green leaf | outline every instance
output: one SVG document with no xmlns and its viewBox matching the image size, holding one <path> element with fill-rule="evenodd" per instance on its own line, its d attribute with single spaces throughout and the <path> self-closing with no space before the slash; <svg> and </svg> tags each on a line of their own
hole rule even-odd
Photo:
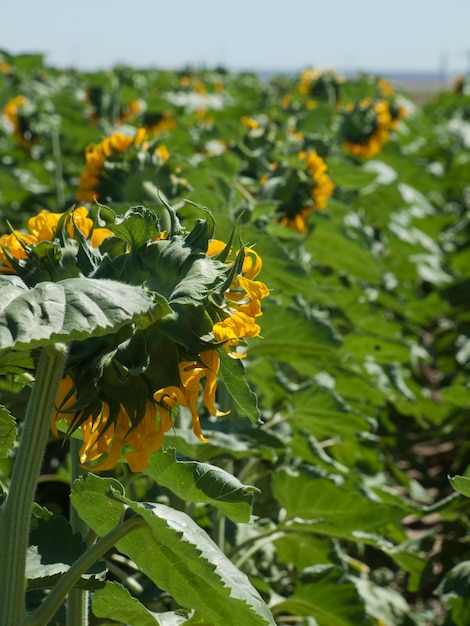
<svg viewBox="0 0 470 626">
<path fill-rule="evenodd" d="M 456 475 L 458 476 L 448 477 L 452 487 L 458 492 L 467 497 L 470 497 L 470 477 Z"/>
<path fill-rule="evenodd" d="M 442 601 L 450 607 L 452 618 L 452 624 L 459 626 L 467 626 L 470 607 L 470 561 L 466 560 L 455 566 L 446 576 L 437 591 Z"/>
<path fill-rule="evenodd" d="M 286 361 L 298 369 L 301 373 L 316 374 L 324 362 L 330 363 L 340 344 L 340 339 L 330 324 L 318 316 L 312 315 L 309 320 L 303 312 L 296 309 L 270 305 L 263 305 L 264 314 L 261 320 L 261 337 L 253 339 L 250 343 L 250 358 L 260 358 L 279 361 Z"/>
<path fill-rule="evenodd" d="M 312 533 L 300 533 L 297 531 L 292 533 L 286 533 L 281 537 L 275 541 L 277 555 L 285 564 L 290 566 L 294 565 L 299 571 L 307 567 L 328 562 L 331 558 L 332 548 L 333 550 L 332 540 L 328 537 L 317 536 Z"/>
<path fill-rule="evenodd" d="M 112 210 L 104 206 L 100 206 L 99 215 L 105 222 L 107 227 L 113 231 L 116 237 L 128 242 L 133 249 L 142 246 L 154 236 L 160 236 L 160 231 L 157 216 L 152 212 L 144 207 L 140 206 L 136 206 L 131 208 L 122 216 L 117 217 Z"/>
<path fill-rule="evenodd" d="M 371 499 L 350 481 L 338 477 L 336 481 L 329 478 L 322 478 L 307 469 L 296 470 L 284 468 L 275 473 L 273 479 L 273 492 L 280 505 L 285 508 L 289 526 L 317 533 L 356 540 L 355 531 L 379 532 L 387 528 L 389 524 L 402 518 L 407 511 L 395 505 L 382 502 L 377 498 Z"/>
<path fill-rule="evenodd" d="M 305 242 L 305 248 L 312 256 L 313 263 L 321 268 L 327 268 L 359 279 L 373 285 L 380 285 L 383 273 L 380 260 L 372 255 L 358 240 L 354 240 L 346 236 L 345 229 L 338 220 L 332 220 L 323 219 L 317 221 L 315 230 Z"/>
<path fill-rule="evenodd" d="M 441 399 L 443 403 L 449 404 L 449 405 L 466 409 L 470 408 L 470 388 L 462 386 L 453 386 L 441 389 Z"/>
<path fill-rule="evenodd" d="M 17 434 L 16 422 L 14 418 L 6 407 L 0 405 L 0 459 L 7 458 L 9 452 L 14 446 Z"/>
<path fill-rule="evenodd" d="M 266 605 L 248 580 L 218 548 L 200 527 L 185 514 L 160 504 L 134 502 L 123 497 L 116 490 L 116 481 L 89 475 L 74 482 L 72 502 L 82 518 L 98 535 L 103 536 L 119 523 L 124 509 L 123 503 L 146 521 L 147 527 L 137 529 L 117 543 L 116 548 L 131 558 L 138 566 L 157 586 L 171 594 L 180 605 L 199 611 L 204 618 L 216 624 L 229 623 L 249 624 L 253 626 L 275 625 L 273 619 Z"/>
<path fill-rule="evenodd" d="M 204 433 L 209 439 L 209 443 L 204 443 L 195 437 L 191 430 L 180 428 L 175 428 L 169 431 L 165 435 L 165 442 L 174 447 L 183 455 L 205 462 L 223 455 L 228 455 L 234 458 L 246 458 L 254 455 L 255 446 L 251 442 L 247 441 L 245 437 L 241 438 L 238 434 L 215 431 L 210 431 L 204 427 Z"/>
<path fill-rule="evenodd" d="M 273 611 L 276 616 L 286 613 L 296 616 L 300 615 L 313 617 L 317 620 L 318 626 L 349 626 L 356 624 L 366 623 L 366 617 L 364 604 L 359 595 L 354 584 L 343 575 L 340 569 L 332 565 L 317 565 L 303 571 L 297 584 L 293 595 L 286 600 L 274 606 Z"/>
<path fill-rule="evenodd" d="M 218 376 L 225 386 L 230 394 L 235 404 L 237 411 L 241 417 L 247 417 L 254 424 L 259 424 L 260 418 L 257 397 L 255 393 L 251 390 L 245 376 L 244 367 L 240 361 L 231 357 L 225 353 L 221 353 L 220 367 Z"/>
<path fill-rule="evenodd" d="M 355 439 L 359 432 L 370 431 L 370 426 L 365 417 L 352 411 L 339 396 L 317 385 L 313 385 L 295 394 L 295 407 L 290 422 L 297 431 L 307 431 L 320 441 L 336 435 L 348 439 Z"/>
<path fill-rule="evenodd" d="M 374 182 L 377 176 L 375 172 L 368 171 L 366 167 L 362 167 L 337 157 L 330 157 L 327 162 L 329 171 L 328 173 L 335 184 L 347 189 L 360 189 Z"/>
<path fill-rule="evenodd" d="M 354 582 L 358 592 L 365 603 L 367 614 L 375 618 L 379 623 L 388 624 L 402 624 L 410 610 L 410 607 L 402 595 L 392 589 L 374 584 L 373 582 L 366 578 L 356 578 Z"/>
<path fill-rule="evenodd" d="M 289 254 L 277 238 L 271 236 L 267 233 L 249 226 L 243 226 L 242 235 L 247 244 L 256 243 L 256 250 L 262 259 L 263 267 L 259 278 L 277 295 L 293 295 L 298 293 L 307 294 L 315 291 L 315 283 L 305 268 Z M 264 319 L 260 325 L 264 326 Z M 263 301 L 263 309 L 266 307 Z"/>
<path fill-rule="evenodd" d="M 31 355 L 28 351 L 23 351 L 19 352 L 13 349 L 3 351 L 0 361 L 0 376 L 13 375 L 21 375 L 28 371 L 32 372 L 35 368 L 33 359 Z"/>
<path fill-rule="evenodd" d="M 7 288 L 6 306 L 3 300 L 0 304 L 0 350 L 12 347 L 23 349 L 41 346 L 60 341 L 66 342 L 115 332 L 124 325 L 134 320 L 155 306 L 153 300 L 139 287 L 118 283 L 114 281 L 88 278 L 70 278 L 56 283 L 44 282 L 38 284 L 30 290 L 18 292 L 18 285 Z M 11 289 L 16 289 L 16 295 L 10 299 Z"/>
<path fill-rule="evenodd" d="M 86 550 L 86 545 L 80 533 L 73 533 L 71 526 L 63 517 L 57 516 L 48 518 L 36 518 L 30 534 L 30 545 L 27 552 L 26 575 L 28 579 L 28 590 L 51 587 L 56 581 Z M 103 586 L 102 580 L 106 570 L 103 562 L 96 562 L 81 578 L 80 588 L 95 588 Z"/>
<path fill-rule="evenodd" d="M 219 467 L 195 461 L 183 461 L 177 460 L 174 448 L 151 455 L 148 465 L 144 472 L 160 485 L 166 487 L 183 500 L 189 502 L 206 502 L 215 506 L 235 522 L 250 522 L 252 495 L 260 492 L 257 488 L 242 484 L 238 479 Z"/>
<path fill-rule="evenodd" d="M 120 623 L 124 623 L 128 626 L 159 626 L 163 623 L 158 619 L 157 615 L 151 612 L 126 590 L 127 589 L 118 583 L 114 582 L 107 582 L 104 588 L 94 593 L 92 600 L 92 611 L 96 617 L 111 619 Z M 180 624 L 186 619 L 183 616 Z"/>
</svg>

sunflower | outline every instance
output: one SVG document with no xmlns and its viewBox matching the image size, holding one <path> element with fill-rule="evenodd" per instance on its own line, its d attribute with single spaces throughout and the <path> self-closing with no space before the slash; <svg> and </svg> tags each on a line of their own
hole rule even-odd
<svg viewBox="0 0 470 626">
<path fill-rule="evenodd" d="M 76 199 L 81 202 L 91 203 L 96 199 L 103 199 L 98 189 L 102 178 L 102 172 L 106 163 L 123 155 L 133 146 L 145 148 L 146 130 L 141 128 L 133 135 L 125 134 L 117 131 L 96 145 L 90 145 L 86 148 L 85 155 L 85 168 L 79 179 L 78 190 L 76 194 Z"/>
<path fill-rule="evenodd" d="M 369 99 L 363 99 L 358 102 L 348 105 L 342 113 L 339 132 L 344 149 L 359 157 L 369 158 L 380 152 L 384 144 L 389 141 L 392 124 L 389 103 L 383 99 L 375 102 Z"/>
<path fill-rule="evenodd" d="M 133 134 L 115 132 L 97 144 L 88 146 L 85 155 L 85 168 L 80 176 L 76 197 L 79 202 L 93 203 L 95 199 L 101 202 L 125 202 L 130 201 L 143 204 L 149 197 L 146 186 L 147 182 L 152 188 L 159 187 L 167 197 L 174 197 L 181 187 L 185 187 L 187 182 L 175 175 L 176 171 L 165 165 L 170 156 L 166 146 L 156 141 L 149 142 L 147 128 L 140 128 Z"/>
<path fill-rule="evenodd" d="M 16 230 L 0 236 L 0 273 L 16 273 L 18 269 L 16 261 L 27 259 L 32 246 L 38 245 L 40 242 L 47 241 L 53 242 L 56 237 L 59 226 L 62 220 L 70 238 L 75 239 L 76 229 L 91 242 L 92 247 L 97 248 L 103 240 L 113 234 L 108 228 L 94 228 L 94 224 L 88 215 L 88 209 L 83 206 L 76 208 L 69 214 L 51 212 L 44 210 L 28 220 L 28 234 Z"/>
<path fill-rule="evenodd" d="M 328 167 L 323 158 L 314 150 L 298 152 L 300 167 L 287 172 L 279 179 L 285 181 L 284 189 L 280 189 L 280 197 L 281 201 L 278 211 L 281 215 L 279 222 L 289 228 L 304 234 L 308 232 L 307 221 L 308 217 L 313 210 L 320 210 L 326 208 L 328 199 L 333 195 L 334 185 L 327 173 Z M 285 196 L 285 189 L 292 191 Z M 276 171 L 273 176 L 280 176 Z"/>
<path fill-rule="evenodd" d="M 2 116 L 6 123 L 7 128 L 9 132 L 16 140 L 19 146 L 25 149 L 29 149 L 31 146 L 31 140 L 25 131 L 23 116 L 23 111 L 28 104 L 28 100 L 25 96 L 20 94 L 6 103 L 2 110 Z"/>
<path fill-rule="evenodd" d="M 168 112 L 164 111 L 164 112 L 155 113 L 151 112 L 145 114 L 143 118 L 143 126 L 146 128 L 148 135 L 154 136 L 162 133 L 165 131 L 176 127 L 176 123 L 175 121 Z"/>
<path fill-rule="evenodd" d="M 253 249 L 245 246 L 235 252 L 231 246 L 213 238 L 213 220 L 197 220 L 192 230 L 187 232 L 181 228 L 173 210 L 169 206 L 171 229 L 161 231 L 157 216 L 143 207 L 134 207 L 118 218 L 111 209 L 102 206 L 97 210 L 97 219 L 108 228 L 96 228 L 85 207 L 63 215 L 42 213 L 29 220 L 29 234 L 14 233 L 2 238 L 4 259 L 10 271 L 18 274 L 30 287 L 46 279 L 58 280 L 84 276 L 130 284 L 141 284 L 155 299 L 156 311 L 138 323 L 131 323 L 116 333 L 71 342 L 63 379 L 57 396 L 51 431 L 57 435 L 59 422 L 64 421 L 68 435 L 79 429 L 83 439 L 79 460 L 85 467 L 100 470 L 112 468 L 120 459 L 125 459 L 132 471 L 141 471 L 146 465 L 150 454 L 161 447 L 164 435 L 175 423 L 178 405 L 187 408 L 191 415 L 194 434 L 203 442 L 207 441 L 200 424 L 198 412 L 199 399 L 209 414 L 216 416 L 225 415 L 216 404 L 217 378 L 222 359 L 241 359 L 245 340 L 260 333 L 261 300 L 269 294 L 266 286 L 256 279 L 262 267 L 261 259 Z M 105 244 L 104 239 L 111 236 L 111 241 Z M 50 268 L 55 262 L 57 273 Z"/>
<path fill-rule="evenodd" d="M 311 96 L 316 100 L 326 102 L 333 105 L 339 101 L 340 97 L 340 85 L 344 79 L 338 74 L 331 70 L 321 71 L 317 69 L 308 69 L 301 72 L 299 79 L 299 92 L 303 95 Z"/>
</svg>

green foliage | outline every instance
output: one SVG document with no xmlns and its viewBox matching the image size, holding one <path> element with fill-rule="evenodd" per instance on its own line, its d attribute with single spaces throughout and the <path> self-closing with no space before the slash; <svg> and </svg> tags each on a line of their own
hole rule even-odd
<svg viewBox="0 0 470 626">
<path fill-rule="evenodd" d="M 2 459 L 6 458 L 9 452 L 13 447 L 16 440 L 16 424 L 13 417 L 6 407 L 0 405 L 0 458 Z"/>
<path fill-rule="evenodd" d="M 124 512 L 124 505 L 145 520 L 146 526 L 133 532 L 116 544 L 117 548 L 129 556 L 150 579 L 162 589 L 166 590 L 183 606 L 196 609 L 206 619 L 213 623 L 235 620 L 256 625 L 274 624 L 266 606 L 248 580 L 223 554 L 199 527 L 185 514 L 161 504 L 132 502 L 114 491 L 112 481 L 91 475 L 75 483 L 71 501 L 84 520 L 100 537 L 110 531 L 119 521 Z"/>
<path fill-rule="evenodd" d="M 234 477 L 223 469 L 204 463 L 177 459 L 174 450 L 170 449 L 153 455 L 144 473 L 152 478 L 160 485 L 169 489 L 184 501 L 189 502 L 208 502 L 215 506 L 230 519 L 236 522 L 249 522 L 250 518 L 253 494 L 259 492 L 258 488 L 243 485 Z"/>
<path fill-rule="evenodd" d="M 0 349 L 4 350 L 13 347 L 18 349 L 33 348 L 65 340 L 80 340 L 92 335 L 108 334 L 111 330 L 116 331 L 125 324 L 133 321 L 154 307 L 153 302 L 141 288 L 118 284 L 110 281 L 87 278 L 72 278 L 57 282 L 43 282 L 30 289 L 17 280 L 7 282 L 3 287 L 5 296 L 0 313 Z M 7 277 L 0 279 L 3 283 L 7 281 Z"/>
<path fill-rule="evenodd" d="M 213 419 L 201 404 L 197 409 L 207 444 L 190 432 L 188 411 L 173 411 L 175 422 L 143 473 L 132 475 L 122 462 L 105 479 L 90 475 L 74 483 L 72 501 L 80 516 L 101 539 L 136 519 L 141 524 L 109 546 L 77 576 L 76 587 L 92 592 L 92 609 L 96 619 L 131 624 L 287 624 L 411 626 L 467 626 L 469 610 L 469 388 L 470 340 L 469 297 L 470 171 L 467 130 L 470 106 L 466 90 L 443 94 L 419 109 L 402 93 L 385 94 L 378 78 L 364 75 L 338 82 L 333 73 L 320 73 L 308 93 L 300 93 L 297 79 L 278 77 L 263 82 L 254 75 L 188 68 L 182 72 L 117 68 L 111 73 L 78 74 L 45 67 L 41 56 L 0 54 L 12 72 L 0 74 L 1 107 L 22 93 L 28 101 L 20 110 L 17 134 L 6 128 L 0 139 L 0 220 L 20 229 L 41 209 L 63 212 L 77 203 L 77 182 L 85 167 L 84 149 L 117 132 L 130 133 L 165 117 L 174 121 L 128 151 L 113 151 L 97 177 L 106 197 L 88 208 L 97 225 L 113 232 L 94 252 L 78 234 L 75 243 L 59 238 L 36 247 L 31 263 L 18 262 L 19 276 L 1 272 L 0 339 L 0 477 L 3 492 L 9 485 L 17 431 L 13 414 L 22 420 L 40 349 L 55 341 L 72 342 L 70 353 L 92 415 L 96 390 L 104 380 L 117 408 L 127 403 L 144 412 L 147 392 L 179 381 L 178 358 L 196 358 L 206 347 L 227 286 L 243 267 L 243 254 L 222 270 L 222 259 L 205 255 L 210 238 L 253 246 L 264 262 L 260 279 L 271 289 L 256 320 L 262 330 L 240 350 L 247 357 L 239 360 L 222 353 L 216 403 L 225 414 Z M 99 541 L 86 543 L 64 519 L 36 507 L 27 557 L 28 593 L 36 607 Z M 360 101 L 388 102 L 391 115 L 407 114 L 372 159 L 345 150 L 343 138 L 372 132 L 378 115 Z M 324 210 L 314 211 L 308 205 L 314 183 L 297 155 L 311 149 L 321 156 L 335 189 Z M 56 477 L 63 486 L 70 479 L 66 448 L 54 442 L 48 448 L 36 497 L 49 505 L 48 484 Z M 289 229 L 281 221 L 298 199 L 306 211 L 304 231 Z M 137 100 L 147 103 L 131 117 L 122 117 Z M 54 266 L 65 244 L 69 254 Z"/>
</svg>

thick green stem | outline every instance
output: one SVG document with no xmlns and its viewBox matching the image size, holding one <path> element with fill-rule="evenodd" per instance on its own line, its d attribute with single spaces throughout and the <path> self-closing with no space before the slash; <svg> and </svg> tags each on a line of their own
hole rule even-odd
<svg viewBox="0 0 470 626">
<path fill-rule="evenodd" d="M 21 621 L 20 626 L 43 626 L 48 623 L 62 603 L 70 591 L 85 572 L 121 539 L 132 531 L 139 527 L 147 525 L 145 521 L 142 517 L 135 516 L 120 524 L 114 528 L 106 535 L 99 540 L 84 553 L 70 568 L 61 578 L 38 609 L 28 615 Z"/>
<path fill-rule="evenodd" d="M 75 589 L 71 589 L 68 595 L 67 602 L 67 626 L 88 626 L 89 621 L 88 616 L 89 594 L 88 590 Z M 79 456 L 79 452 L 81 445 L 81 441 L 73 437 L 70 439 L 71 469 L 71 481 L 72 485 L 75 480 L 86 472 L 80 467 Z M 79 516 L 72 504 L 70 506 L 70 522 L 73 531 L 81 533 L 84 539 L 89 529 L 87 525 Z"/>
<path fill-rule="evenodd" d="M 37 370 L 36 379 L 27 408 L 20 444 L 14 466 L 9 493 L 0 511 L 0 560 L 2 571 L 2 583 L 0 587 L 0 624 L 11 626 L 18 626 L 25 611 L 25 568 L 30 522 L 34 496 L 47 441 L 56 397 L 66 358 L 66 346 L 62 344 L 54 344 L 42 349 Z"/>
</svg>

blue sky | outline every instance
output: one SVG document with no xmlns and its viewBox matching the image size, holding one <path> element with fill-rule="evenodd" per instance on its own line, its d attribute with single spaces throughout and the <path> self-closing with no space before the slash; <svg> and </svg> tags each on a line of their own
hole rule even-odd
<svg viewBox="0 0 470 626">
<path fill-rule="evenodd" d="M 344 71 L 407 70 L 461 72 L 470 66 L 470 0 L 464 0 L 255 0 L 107 0 L 19 0 L 2 8 L 2 29 L 0 47 L 10 52 L 44 52 L 48 63 L 60 66 L 73 65 L 82 69 L 108 68 L 119 62 L 138 67 L 180 68 L 188 64 L 211 67 L 219 64 L 231 69 L 261 69 L 285 71 L 314 66 L 331 67 Z"/>
</svg>

